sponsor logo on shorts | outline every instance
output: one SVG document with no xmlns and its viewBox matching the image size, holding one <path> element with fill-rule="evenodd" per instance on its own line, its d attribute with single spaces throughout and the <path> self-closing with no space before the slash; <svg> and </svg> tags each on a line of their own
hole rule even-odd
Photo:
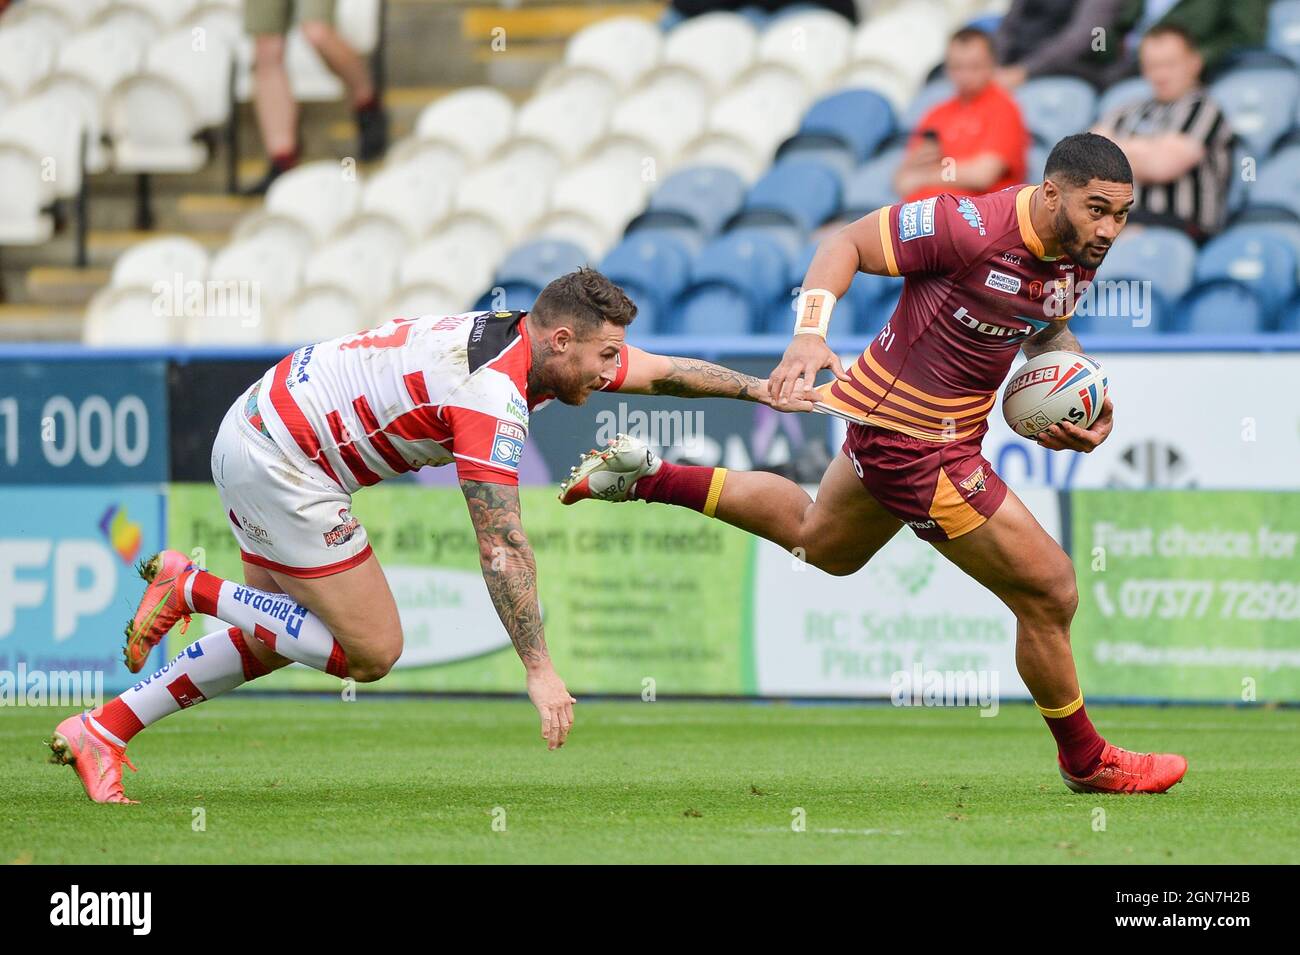
<svg viewBox="0 0 1300 955">
<path fill-rule="evenodd" d="M 967 497 L 986 490 L 986 476 L 984 467 L 982 464 L 965 479 L 960 482 L 960 487 L 967 492 Z"/>
<path fill-rule="evenodd" d="M 331 547 L 338 546 L 350 541 L 360 527 L 360 522 L 350 512 L 348 508 L 341 508 L 338 512 L 340 523 L 330 530 L 323 534 L 325 545 Z"/>
<path fill-rule="evenodd" d="M 498 420 L 490 457 L 492 462 L 513 469 L 518 468 L 524 445 L 525 432 L 523 428 L 509 422 Z"/>
<path fill-rule="evenodd" d="M 1010 294 L 1015 294 L 1019 292 L 1022 283 L 1020 278 L 995 270 L 990 270 L 985 283 L 986 287 Z"/>
<path fill-rule="evenodd" d="M 935 206 L 937 196 L 926 199 L 905 203 L 900 207 L 898 233 L 900 242 L 906 242 L 916 238 L 933 235 L 935 231 Z"/>
<path fill-rule="evenodd" d="M 958 213 L 964 218 L 970 227 L 977 230 L 980 236 L 985 236 L 986 232 L 981 214 L 970 198 L 962 198 L 959 202 L 957 208 Z"/>
<path fill-rule="evenodd" d="M 243 531 L 250 539 L 259 543 L 268 545 L 274 543 L 268 531 L 263 527 L 254 523 L 245 517 L 239 516 L 239 522 L 240 526 Z"/>
</svg>

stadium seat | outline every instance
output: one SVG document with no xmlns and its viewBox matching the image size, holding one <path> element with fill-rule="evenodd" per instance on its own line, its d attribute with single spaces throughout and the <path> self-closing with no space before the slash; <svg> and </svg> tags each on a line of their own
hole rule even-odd
<svg viewBox="0 0 1300 955">
<path fill-rule="evenodd" d="M 585 87 L 569 86 L 537 94 L 521 107 L 516 118 L 515 136 L 532 138 L 549 145 L 566 160 L 572 161 L 581 157 L 606 129 L 612 109 L 612 100 L 601 93 L 591 94 Z"/>
<path fill-rule="evenodd" d="M 799 133 L 834 137 L 850 148 L 857 163 L 867 161 L 896 130 L 893 109 L 887 100 L 876 91 L 864 89 L 842 90 L 818 101 L 808 110 L 799 126 Z"/>
<path fill-rule="evenodd" d="M 805 232 L 810 231 L 831 218 L 839 210 L 841 199 L 841 187 L 839 178 L 833 170 L 818 162 L 805 159 L 791 159 L 779 163 L 750 189 L 745 199 L 743 208 L 745 212 L 761 211 L 775 212 Z"/>
<path fill-rule="evenodd" d="M 897 201 L 898 197 L 892 184 L 893 176 L 902 158 L 904 149 L 900 146 L 883 152 L 857 169 L 845 183 L 843 202 L 845 215 L 855 218 Z"/>
<path fill-rule="evenodd" d="M 1278 322 L 1277 331 L 1289 334 L 1300 334 L 1300 298 L 1296 298 L 1286 305 Z"/>
<path fill-rule="evenodd" d="M 706 235 L 715 235 L 745 201 L 745 185 L 734 171 L 716 166 L 688 166 L 665 179 L 650 197 L 650 209 L 666 212 L 679 212 L 692 219 Z"/>
<path fill-rule="evenodd" d="M 56 71 L 79 76 L 91 83 L 103 97 L 119 82 L 139 70 L 143 62 L 145 46 L 131 30 L 114 28 L 111 24 L 97 29 L 83 31 L 67 39 L 58 51 Z"/>
<path fill-rule="evenodd" d="M 739 14 L 728 12 L 713 12 L 690 18 L 673 28 L 666 38 L 663 47 L 664 63 L 685 67 L 698 72 L 710 82 L 716 93 L 729 86 L 733 80 L 753 64 L 757 55 L 757 32 L 751 23 Z"/>
<path fill-rule="evenodd" d="M 56 72 L 44 78 L 33 88 L 32 94 L 57 104 L 56 108 L 74 115 L 81 130 L 84 134 L 84 163 L 86 172 L 98 175 L 108 170 L 110 163 L 110 153 L 104 142 L 104 98 L 96 87 L 82 76 L 63 72 Z"/>
<path fill-rule="evenodd" d="M 306 285 L 281 306 L 269 339 L 286 345 L 300 345 L 339 337 L 361 331 L 374 324 L 366 309 L 345 286 L 337 284 L 324 283 Z"/>
<path fill-rule="evenodd" d="M 399 271 L 399 282 L 404 292 L 411 288 L 435 286 L 446 291 L 448 297 L 458 302 L 457 309 L 468 307 L 483 289 L 490 284 L 495 266 L 505 252 L 505 240 L 495 228 L 485 221 L 466 219 L 458 223 L 438 229 L 432 236 L 409 250 L 402 258 Z"/>
<path fill-rule="evenodd" d="M 16 6 L 27 8 L 45 8 L 55 12 L 67 23 L 77 30 L 81 30 L 87 27 L 94 16 L 108 6 L 109 0 L 26 0 Z"/>
<path fill-rule="evenodd" d="M 1122 233 L 1109 251 L 1097 274 L 1098 278 L 1110 280 L 1131 279 L 1152 282 L 1168 300 L 1177 300 L 1188 292 L 1196 278 L 1198 248 L 1185 234 L 1170 228 L 1146 227 Z"/>
<path fill-rule="evenodd" d="M 850 58 L 855 62 L 872 61 L 887 65 L 919 84 L 934 65 L 942 61 L 950 32 L 947 13 L 941 6 L 927 3 L 910 3 L 875 14 L 855 29 Z"/>
<path fill-rule="evenodd" d="M 776 298 L 785 293 L 790 254 L 780 243 L 770 237 L 744 232 L 725 235 L 707 245 L 696 257 L 692 266 L 692 288 L 709 284 L 727 285 L 748 296 L 754 316 L 762 315 L 766 307 Z"/>
<path fill-rule="evenodd" d="M 185 321 L 181 336 L 182 341 L 195 345 L 253 345 L 271 340 L 274 320 L 278 310 L 300 287 L 303 263 L 296 249 L 266 240 L 257 239 L 230 243 L 212 258 L 208 276 L 209 287 L 226 290 L 226 306 L 217 313 Z"/>
<path fill-rule="evenodd" d="M 156 314 L 155 305 L 158 297 L 151 285 L 111 285 L 99 290 L 87 305 L 82 334 L 84 344 L 100 348 L 162 346 L 174 343 L 182 323 L 187 320 L 165 309 L 163 314 Z M 198 316 L 187 321 L 199 321 Z"/>
<path fill-rule="evenodd" d="M 1275 69 L 1246 69 L 1228 73 L 1212 84 L 1210 92 L 1226 114 L 1234 131 L 1255 157 L 1267 156 L 1274 144 L 1292 125 L 1300 95 L 1300 78 L 1295 70 Z"/>
<path fill-rule="evenodd" d="M 904 76 L 884 63 L 868 60 L 848 64 L 835 79 L 835 86 L 846 89 L 869 89 L 883 96 L 890 104 L 895 116 L 903 116 L 914 100 L 921 86 L 909 76 Z"/>
<path fill-rule="evenodd" d="M 726 133 L 744 142 L 760 157 L 771 157 L 778 145 L 796 129 L 809 97 L 809 88 L 800 74 L 783 65 L 763 64 L 753 68 L 737 80 L 736 85 L 715 100 L 710 110 L 708 127 L 711 132 Z"/>
<path fill-rule="evenodd" d="M 195 40 L 191 30 L 182 28 L 157 39 L 146 48 L 144 67 L 149 72 L 172 79 L 187 92 L 195 109 L 199 128 L 213 128 L 225 123 L 231 114 L 230 84 L 234 53 L 221 36 L 205 37 L 203 49 L 195 49 Z"/>
<path fill-rule="evenodd" d="M 150 7 L 147 0 L 139 4 L 122 0 L 111 0 L 111 2 L 93 15 L 87 28 L 91 30 L 105 28 L 130 34 L 143 46 L 164 31 L 168 21 Z M 178 0 L 178 6 L 182 5 L 186 0 Z"/>
<path fill-rule="evenodd" d="M 1153 94 L 1149 83 L 1141 77 L 1131 77 L 1112 84 L 1102 94 L 1098 100 L 1096 114 L 1099 121 L 1104 120 L 1114 111 L 1151 98 Z"/>
<path fill-rule="evenodd" d="M 511 250 L 497 269 L 495 279 L 497 284 L 530 284 L 542 289 L 555 278 L 588 264 L 588 258 L 583 249 L 567 241 L 552 239 L 533 239 Z"/>
<path fill-rule="evenodd" d="M 1288 209 L 1300 215 L 1300 144 L 1285 147 L 1275 152 L 1258 167 L 1257 180 L 1248 187 L 1248 204 L 1252 206 L 1277 206 Z"/>
<path fill-rule="evenodd" d="M 117 287 L 141 286 L 149 288 L 159 281 L 187 283 L 193 281 L 203 281 L 207 274 L 209 257 L 203 246 L 187 236 L 159 236 L 130 246 L 115 262 L 111 274 L 110 285 Z"/>
<path fill-rule="evenodd" d="M 559 176 L 551 193 L 550 206 L 552 212 L 576 212 L 606 226 L 612 234 L 619 232 L 644 208 L 650 187 L 638 158 L 633 156 L 590 159 L 576 165 Z"/>
<path fill-rule="evenodd" d="M 852 26 L 840 15 L 825 9 L 812 8 L 804 11 L 783 11 L 782 15 L 773 19 L 763 31 L 759 39 L 758 58 L 761 62 L 780 63 L 791 67 L 803 75 L 814 89 L 824 89 L 831 77 L 848 64 L 852 38 Z"/>
<path fill-rule="evenodd" d="M 511 243 L 524 237 L 527 226 L 547 210 L 551 186 L 549 181 L 538 176 L 521 175 L 518 166 L 498 160 L 487 164 L 467 174 L 458 188 L 455 201 L 456 212 L 468 212 L 484 217 L 496 224 Z"/>
<path fill-rule="evenodd" d="M 1244 226 L 1228 230 L 1202 247 L 1197 263 L 1196 276 L 1198 282 L 1231 279 L 1251 289 L 1259 299 L 1267 318 L 1291 298 L 1296 288 L 1297 262 L 1290 246 L 1282 239 L 1272 234 Z"/>
<path fill-rule="evenodd" d="M 755 181 L 767 167 L 767 157 L 760 154 L 753 145 L 731 134 L 712 132 L 704 134 L 685 147 L 680 158 L 681 165 L 690 166 L 700 165 L 722 167 L 733 171 L 746 183 Z"/>
<path fill-rule="evenodd" d="M 10 27 L 0 27 L 0 86 L 11 100 L 19 98 L 25 94 L 53 68 L 57 46 L 44 31 L 34 28 Z"/>
<path fill-rule="evenodd" d="M 666 233 L 645 230 L 628 236 L 600 262 L 600 271 L 623 288 L 638 305 L 638 329 L 644 333 L 657 333 L 662 318 L 673 301 L 689 281 L 691 250 L 676 237 Z"/>
<path fill-rule="evenodd" d="M 266 198 L 266 209 L 303 221 L 318 241 L 328 238 L 340 224 L 355 214 L 360 205 L 361 189 L 356 179 L 344 176 L 339 163 L 332 161 L 319 161 L 298 166 L 282 175 L 272 183 Z"/>
<path fill-rule="evenodd" d="M 516 283 L 508 283 L 495 286 L 482 293 L 471 310 L 530 310 L 542 289 L 532 285 Z"/>
<path fill-rule="evenodd" d="M 781 249 L 787 261 L 799 255 L 807 240 L 807 231 L 794 224 L 783 214 L 765 210 L 746 212 L 742 211 L 727 224 L 723 234 L 729 237 L 756 236 L 765 242 L 775 242 Z"/>
<path fill-rule="evenodd" d="M 1235 335 L 1259 333 L 1268 330 L 1267 308 L 1252 288 L 1242 283 L 1227 278 L 1200 284 L 1180 302 L 1172 330 L 1196 334 L 1220 334 Z"/>
<path fill-rule="evenodd" d="M 278 243 L 294 251 L 297 257 L 305 261 L 317 244 L 317 238 L 307 224 L 295 217 L 274 212 L 263 207 L 254 210 L 241 218 L 232 231 L 231 242 L 243 242 L 257 240 Z"/>
<path fill-rule="evenodd" d="M 325 243 L 315 250 L 305 262 L 303 272 L 303 288 L 332 285 L 347 290 L 363 310 L 370 310 L 389 298 L 396 286 L 399 256 L 405 240 L 400 236 L 390 236 L 388 241 L 377 241 L 378 230 L 367 231 L 356 228 Z"/>
<path fill-rule="evenodd" d="M 435 164 L 413 160 L 399 165 L 387 164 L 377 173 L 365 181 L 361 197 L 361 208 L 366 211 L 384 214 L 401 224 L 414 240 L 429 234 L 435 224 L 444 219 L 451 210 L 456 180 Z"/>
<path fill-rule="evenodd" d="M 650 210 L 636 217 L 627 227 L 624 237 L 647 234 L 668 236 L 685 247 L 693 259 L 705 245 L 710 238 L 703 235 L 692 219 L 680 213 Z"/>
<path fill-rule="evenodd" d="M 1270 48 L 1289 57 L 1293 63 L 1300 64 L 1300 0 L 1274 0 L 1269 9 L 1268 44 Z"/>
<path fill-rule="evenodd" d="M 1275 210 L 1252 208 L 1232 220 L 1232 231 L 1247 227 L 1254 232 L 1273 236 L 1289 246 L 1297 262 L 1300 263 L 1300 217 L 1285 210 Z M 1299 272 L 1297 282 L 1300 283 Z"/>
<path fill-rule="evenodd" d="M 422 110 L 416 122 L 415 133 L 419 139 L 443 141 L 457 148 L 470 160 L 483 160 L 497 150 L 512 134 L 516 108 L 508 96 L 494 88 L 482 86 L 463 88 L 440 98 Z"/>
<path fill-rule="evenodd" d="M 443 287 L 430 283 L 404 286 L 382 307 L 382 313 L 392 318 L 407 317 L 414 317 L 431 314 L 440 315 L 453 315 L 467 310 L 473 305 L 473 300 L 465 298 Z"/>
<path fill-rule="evenodd" d="M 615 244 L 621 232 L 606 222 L 598 221 L 586 213 L 573 210 L 555 210 L 544 215 L 533 224 L 531 231 L 535 237 L 566 241 L 580 248 L 588 260 L 595 261 Z"/>
<path fill-rule="evenodd" d="M 0 245 L 37 245 L 48 241 L 53 231 L 53 219 L 43 208 L 53 200 L 52 185 L 42 176 L 42 155 L 24 144 L 6 142 L 0 137 L 0 201 Z"/>
<path fill-rule="evenodd" d="M 82 132 L 79 117 L 56 97 L 47 97 L 37 94 L 23 99 L 0 114 L 0 142 L 26 147 L 41 159 L 41 184 L 38 191 L 41 206 L 47 205 L 56 198 L 71 198 L 79 193 L 82 182 L 81 144 Z"/>
<path fill-rule="evenodd" d="M 32 29 L 40 32 L 51 43 L 57 47 L 65 37 L 70 36 L 80 28 L 81 24 L 72 18 L 79 15 L 66 12 L 58 7 L 30 0 L 19 3 L 11 3 L 0 15 L 0 30 Z"/>
<path fill-rule="evenodd" d="M 1078 78 L 1059 76 L 1048 76 L 1029 80 L 1015 91 L 1015 98 L 1020 107 L 1025 126 L 1036 138 L 1049 147 L 1066 136 L 1086 130 L 1093 122 L 1096 111 L 1096 95 L 1089 84 Z"/>
<path fill-rule="evenodd" d="M 646 20 L 627 15 L 599 21 L 582 29 L 569 40 L 564 53 L 565 64 L 587 66 L 606 73 L 625 91 L 659 63 L 663 39 L 658 27 Z"/>
<path fill-rule="evenodd" d="M 748 335 L 759 331 L 761 314 L 743 291 L 733 286 L 715 283 L 707 283 L 687 289 L 679 298 L 674 307 L 671 326 L 672 333 L 691 335 Z"/>
<path fill-rule="evenodd" d="M 838 138 L 824 135 L 797 133 L 781 144 L 777 151 L 774 165 L 793 160 L 815 162 L 831 170 L 841 182 L 846 181 L 858 164 L 850 150 Z"/>
<path fill-rule="evenodd" d="M 1042 181 L 1045 176 L 1045 167 L 1051 151 L 1050 146 L 1037 142 L 1032 142 L 1027 157 L 1025 177 L 1027 182 L 1036 183 Z"/>
<path fill-rule="evenodd" d="M 673 73 L 660 72 L 647 84 L 628 94 L 615 108 L 610 118 L 609 127 L 612 131 L 637 136 L 653 145 L 664 162 L 673 163 L 685 146 L 704 132 L 708 117 L 709 92 L 703 81 L 684 70 Z"/>
<path fill-rule="evenodd" d="M 202 168 L 208 161 L 208 148 L 193 137 L 203 126 L 192 97 L 179 82 L 164 74 L 141 72 L 124 78 L 109 92 L 105 107 L 105 127 L 112 144 L 112 164 L 115 170 L 124 173 L 193 173 Z"/>
<path fill-rule="evenodd" d="M 1075 311 L 1070 320 L 1070 327 L 1076 334 L 1133 337 L 1151 337 L 1168 330 L 1171 317 L 1167 303 L 1176 297 L 1163 294 L 1160 285 L 1135 285 L 1121 279 L 1111 280 L 1099 279 L 1091 284 L 1077 300 Z"/>
</svg>

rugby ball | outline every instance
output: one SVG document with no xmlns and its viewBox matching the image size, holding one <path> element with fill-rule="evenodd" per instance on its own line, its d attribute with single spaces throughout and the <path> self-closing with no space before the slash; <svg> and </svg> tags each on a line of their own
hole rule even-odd
<svg viewBox="0 0 1300 955">
<path fill-rule="evenodd" d="M 1082 428 L 1088 428 L 1097 418 L 1108 392 L 1108 379 L 1099 363 L 1087 356 L 1065 351 L 1053 351 L 1031 358 L 1014 371 L 1003 393 L 1003 413 L 1008 425 L 1023 437 L 1032 438 L 1055 423 L 1070 422 Z"/>
</svg>

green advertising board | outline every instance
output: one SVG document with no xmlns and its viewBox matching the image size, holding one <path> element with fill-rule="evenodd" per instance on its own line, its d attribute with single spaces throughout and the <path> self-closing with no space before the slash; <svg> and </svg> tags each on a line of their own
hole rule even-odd
<svg viewBox="0 0 1300 955">
<path fill-rule="evenodd" d="M 524 524 L 537 557 L 540 596 L 549 647 L 559 673 L 574 693 L 738 694 L 754 692 L 747 620 L 753 541 L 745 533 L 683 509 L 636 504 L 563 507 L 550 487 L 520 489 Z M 406 647 L 400 664 L 382 682 L 381 689 L 520 693 L 524 689 L 523 669 L 494 611 L 480 573 L 478 545 L 459 489 L 396 485 L 373 488 L 356 497 L 355 509 L 385 570 L 401 611 Z M 168 507 L 169 546 L 193 554 L 218 576 L 242 580 L 239 553 L 214 487 L 200 484 L 173 484 Z M 258 681 L 258 688 L 338 690 L 338 680 L 296 665 Z M 171 652 L 218 625 L 197 617 L 185 637 L 172 634 Z"/>
<path fill-rule="evenodd" d="M 1071 494 L 1072 547 L 1081 600 L 1073 631 L 1073 645 L 1082 683 L 1092 695 L 1241 702 L 1296 701 L 1300 693 L 1300 494 L 1269 492 L 1153 492 L 1081 491 Z"/>
</svg>

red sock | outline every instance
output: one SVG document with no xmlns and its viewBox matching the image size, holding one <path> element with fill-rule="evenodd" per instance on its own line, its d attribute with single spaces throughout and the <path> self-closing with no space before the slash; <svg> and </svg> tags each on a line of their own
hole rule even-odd
<svg viewBox="0 0 1300 955">
<path fill-rule="evenodd" d="M 377 92 L 372 92 L 368 98 L 358 103 L 354 106 L 354 110 L 358 113 L 367 112 L 379 109 L 380 103 Z"/>
<path fill-rule="evenodd" d="M 124 743 L 129 742 L 133 736 L 143 729 L 144 725 L 132 710 L 118 697 L 103 705 L 100 711 L 91 713 L 96 721 Z"/>
<path fill-rule="evenodd" d="M 1081 778 L 1091 775 L 1100 766 L 1100 758 L 1106 742 L 1097 732 L 1086 713 L 1081 695 L 1077 709 L 1062 716 L 1049 716 L 1047 712 L 1043 712 L 1044 718 L 1057 743 L 1060 763 L 1071 775 Z"/>
<path fill-rule="evenodd" d="M 663 461 L 655 474 L 644 476 L 637 481 L 632 492 L 636 500 L 672 504 L 690 508 L 712 517 L 720 496 L 726 473 L 726 468 L 678 465 Z"/>
<path fill-rule="evenodd" d="M 285 152 L 274 154 L 270 157 L 271 164 L 278 170 L 282 172 L 292 168 L 298 164 L 300 156 L 300 150 L 296 145 L 293 149 Z"/>
</svg>

